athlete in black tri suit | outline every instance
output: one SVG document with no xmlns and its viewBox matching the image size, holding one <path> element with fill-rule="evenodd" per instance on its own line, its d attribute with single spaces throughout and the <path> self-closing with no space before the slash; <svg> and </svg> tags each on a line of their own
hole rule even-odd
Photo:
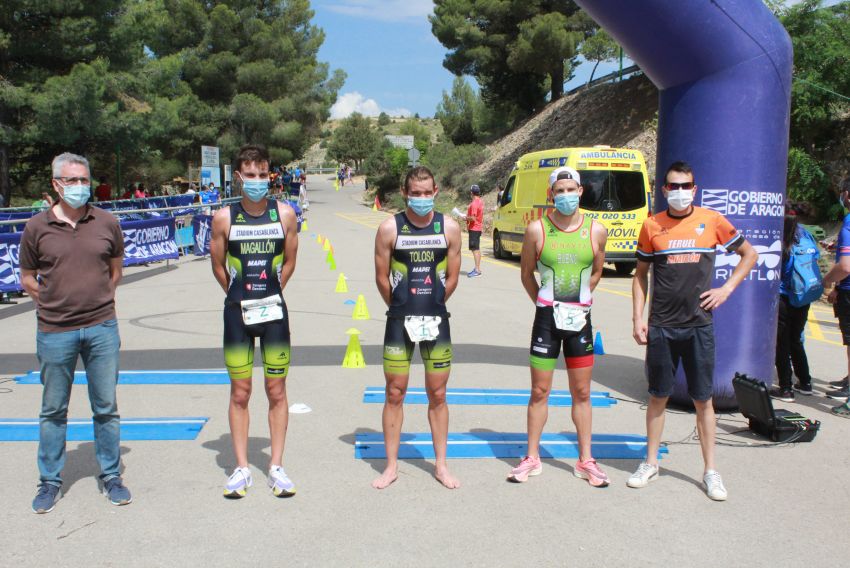
<svg viewBox="0 0 850 568">
<path fill-rule="evenodd" d="M 290 335 L 287 309 L 281 293 L 295 270 L 298 239 L 295 213 L 292 208 L 266 197 L 269 187 L 269 154 L 263 146 L 247 145 L 241 148 L 236 162 L 234 183 L 242 190 L 242 200 L 218 211 L 213 219 L 211 243 L 211 256 L 214 275 L 226 294 L 224 310 L 224 356 L 231 382 L 229 417 L 233 445 L 237 466 L 224 488 L 225 497 L 242 498 L 252 483 L 247 456 L 249 417 L 248 405 L 251 393 L 255 337 L 260 339 L 267 396 L 269 403 L 269 420 L 271 443 L 271 459 L 268 483 L 277 497 L 295 494 L 295 487 L 282 468 L 282 458 L 288 421 L 288 406 L 285 384 L 290 362 Z"/>
<path fill-rule="evenodd" d="M 384 370 L 386 382 L 386 400 L 383 411 L 383 427 L 387 460 L 386 469 L 371 485 L 378 489 L 386 488 L 397 478 L 398 468 L 397 460 L 403 416 L 403 403 L 408 384 L 410 363 L 414 349 L 414 343 L 418 342 L 425 367 L 425 385 L 429 403 L 428 416 L 432 434 L 435 454 L 435 477 L 446 487 L 452 489 L 459 487 L 459 481 L 448 471 L 446 460 L 448 425 L 448 408 L 445 400 L 446 386 L 450 371 L 452 350 L 446 302 L 457 286 L 460 264 L 460 230 L 456 222 L 433 210 L 433 200 L 438 191 L 432 173 L 425 167 L 415 167 L 407 175 L 402 193 L 407 202 L 406 210 L 383 222 L 377 231 L 375 251 L 376 284 L 388 307 L 384 346 Z"/>
</svg>

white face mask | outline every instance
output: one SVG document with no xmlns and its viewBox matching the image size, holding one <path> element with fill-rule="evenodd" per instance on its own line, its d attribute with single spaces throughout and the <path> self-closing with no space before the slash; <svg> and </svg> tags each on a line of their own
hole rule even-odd
<svg viewBox="0 0 850 568">
<path fill-rule="evenodd" d="M 694 194 L 693 190 L 678 189 L 668 191 L 667 202 L 672 208 L 680 211 L 688 209 L 693 202 Z"/>
</svg>

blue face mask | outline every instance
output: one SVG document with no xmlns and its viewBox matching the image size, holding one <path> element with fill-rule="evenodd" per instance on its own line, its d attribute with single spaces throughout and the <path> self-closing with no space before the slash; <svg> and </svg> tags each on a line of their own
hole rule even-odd
<svg viewBox="0 0 850 568">
<path fill-rule="evenodd" d="M 555 195 L 554 202 L 556 209 L 561 213 L 565 215 L 570 215 L 574 213 L 578 207 L 580 199 L 579 193 L 563 193 Z"/>
<path fill-rule="evenodd" d="M 434 204 L 434 197 L 410 197 L 408 200 L 408 205 L 413 211 L 415 213 L 420 216 L 426 216 L 433 210 Z"/>
<path fill-rule="evenodd" d="M 90 186 L 79 184 L 77 185 L 69 185 L 64 187 L 62 199 L 72 208 L 77 209 L 84 206 L 88 202 L 90 195 Z"/>
<path fill-rule="evenodd" d="M 267 196 L 269 189 L 269 180 L 243 180 L 243 194 L 248 197 L 248 199 L 254 202 L 258 202 Z"/>
</svg>

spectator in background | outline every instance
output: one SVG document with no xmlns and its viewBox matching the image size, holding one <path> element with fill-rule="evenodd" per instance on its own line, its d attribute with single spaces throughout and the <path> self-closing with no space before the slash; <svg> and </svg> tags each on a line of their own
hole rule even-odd
<svg viewBox="0 0 850 568">
<path fill-rule="evenodd" d="M 225 190 L 224 190 L 226 198 L 230 198 L 232 194 L 232 184 L 230 181 L 226 181 L 225 184 Z"/>
<path fill-rule="evenodd" d="M 793 265 L 791 258 L 793 245 L 800 243 L 801 238 L 806 230 L 800 226 L 796 215 L 785 215 L 780 286 L 780 296 L 778 306 L 778 324 L 775 362 L 778 378 L 778 386 L 770 389 L 770 397 L 786 402 L 794 402 L 794 389 L 805 395 L 812 395 L 812 379 L 804 346 L 802 336 L 807 320 L 810 304 L 796 308 L 791 304 L 789 298 Z M 792 365 L 799 382 L 792 387 Z M 814 239 L 808 234 L 808 239 L 814 244 Z M 820 254 L 815 249 L 815 260 Z"/>
<path fill-rule="evenodd" d="M 835 262 L 824 277 L 823 282 L 824 288 L 829 291 L 828 300 L 833 306 L 834 313 L 838 320 L 843 342 L 846 348 L 848 366 L 850 370 L 850 214 L 846 214 L 843 220 L 836 245 L 836 255 Z M 832 414 L 850 419 L 850 394 L 846 381 L 850 371 L 845 378 L 831 383 L 834 388 L 826 393 L 827 397 L 845 401 L 831 409 Z M 844 186 L 840 194 L 839 200 L 846 210 L 850 208 L 850 188 Z"/>
<path fill-rule="evenodd" d="M 38 461 L 40 481 L 32 506 L 34 513 L 49 513 L 60 498 L 65 455 L 68 408 L 77 360 L 81 357 L 87 376 L 89 397 L 93 416 L 95 455 L 100 466 L 103 492 L 113 505 L 127 505 L 132 497 L 120 478 L 120 421 L 116 398 L 116 386 L 118 381 L 120 341 L 115 309 L 115 290 L 121 278 L 124 249 L 123 235 L 118 222 L 112 214 L 89 204 L 91 182 L 88 161 L 83 157 L 64 152 L 52 162 L 53 187 L 61 199 L 58 204 L 32 217 L 27 223 L 21 240 L 20 265 L 23 286 L 37 307 L 37 352 L 43 389 L 40 415 Z"/>
<path fill-rule="evenodd" d="M 466 273 L 470 278 L 483 276 L 480 269 L 481 258 L 480 243 L 480 239 L 483 227 L 483 221 L 484 207 L 483 202 L 480 196 L 481 191 L 479 185 L 472 185 L 470 189 L 472 197 L 472 201 L 468 207 L 466 218 L 468 233 L 468 246 L 473 255 L 475 266 L 473 270 Z"/>
<path fill-rule="evenodd" d="M 112 187 L 109 185 L 107 177 L 103 177 L 101 182 L 95 190 L 95 194 L 98 202 L 110 201 L 112 198 Z"/>
<path fill-rule="evenodd" d="M 143 183 L 139 182 L 134 192 L 133 197 L 137 199 L 143 199 L 147 197 L 147 192 Z"/>
<path fill-rule="evenodd" d="M 0 194 L 0 208 L 4 208 L 5 206 L 5 197 L 1 192 Z"/>
<path fill-rule="evenodd" d="M 123 200 L 127 200 L 132 198 L 134 189 L 132 183 L 128 183 L 126 187 L 126 191 L 122 194 L 121 199 Z"/>
</svg>

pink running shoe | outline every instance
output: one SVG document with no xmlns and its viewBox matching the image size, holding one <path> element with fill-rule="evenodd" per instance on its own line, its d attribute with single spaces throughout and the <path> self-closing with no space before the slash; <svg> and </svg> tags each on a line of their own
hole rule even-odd
<svg viewBox="0 0 850 568">
<path fill-rule="evenodd" d="M 507 479 L 512 482 L 521 483 L 527 481 L 530 476 L 536 476 L 542 474 L 542 463 L 538 457 L 525 456 L 517 467 L 512 469 Z"/>
<path fill-rule="evenodd" d="M 574 471 L 574 476 L 587 480 L 589 484 L 595 487 L 605 487 L 609 485 L 609 477 L 598 467 L 596 460 L 592 459 L 585 461 L 577 461 Z"/>
</svg>

